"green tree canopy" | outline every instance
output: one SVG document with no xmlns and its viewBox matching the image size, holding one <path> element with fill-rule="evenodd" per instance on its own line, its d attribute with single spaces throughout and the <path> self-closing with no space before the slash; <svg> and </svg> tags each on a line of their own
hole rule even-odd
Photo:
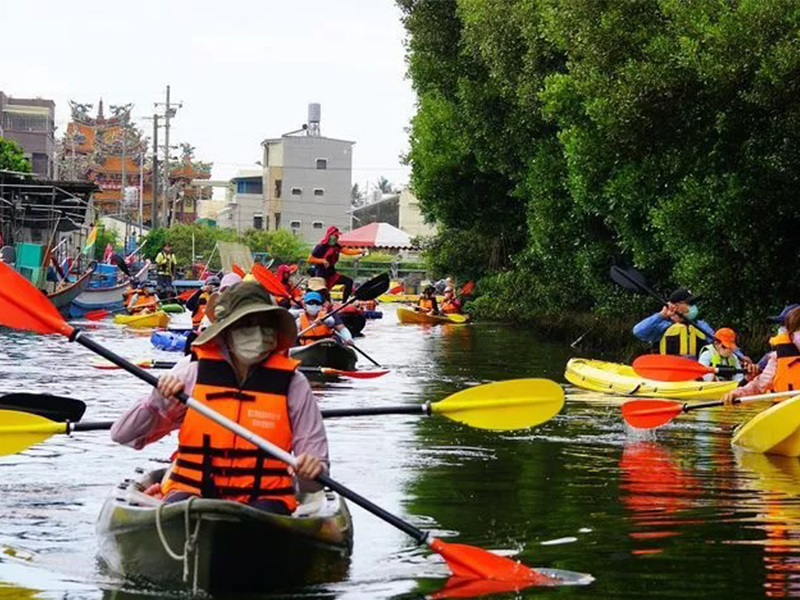
<svg viewBox="0 0 800 600">
<path fill-rule="evenodd" d="M 27 173 L 31 173 L 31 167 L 29 161 L 25 158 L 23 149 L 17 142 L 0 137 L 0 170 L 6 170 Z"/>
</svg>

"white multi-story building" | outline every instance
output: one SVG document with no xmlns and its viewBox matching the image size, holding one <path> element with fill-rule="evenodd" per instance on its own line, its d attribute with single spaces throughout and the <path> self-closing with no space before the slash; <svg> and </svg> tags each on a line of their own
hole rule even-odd
<svg viewBox="0 0 800 600">
<path fill-rule="evenodd" d="M 261 170 L 241 170 L 226 186 L 226 206 L 216 213 L 216 222 L 219 227 L 234 229 L 240 233 L 250 229 L 264 229 L 264 210 L 263 175 Z"/>
<path fill-rule="evenodd" d="M 308 124 L 300 130 L 285 134 L 280 137 L 263 141 L 263 184 L 265 203 L 264 225 L 266 230 L 288 229 L 308 242 L 315 242 L 321 237 L 328 226 L 335 225 L 344 231 L 349 229 L 350 218 L 348 212 L 350 207 L 352 180 L 352 148 L 355 142 L 323 137 L 320 130 L 320 104 L 310 104 Z"/>
</svg>

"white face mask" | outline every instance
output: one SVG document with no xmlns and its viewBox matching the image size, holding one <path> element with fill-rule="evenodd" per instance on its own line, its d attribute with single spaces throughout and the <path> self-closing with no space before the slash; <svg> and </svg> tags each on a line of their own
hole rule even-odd
<svg viewBox="0 0 800 600">
<path fill-rule="evenodd" d="M 316 317 L 319 313 L 321 309 L 321 306 L 317 305 L 306 305 L 305 310 L 308 315 L 312 317 Z"/>
<path fill-rule="evenodd" d="M 240 327 L 232 330 L 229 335 L 230 345 L 230 350 L 235 357 L 242 363 L 250 366 L 258 363 L 265 359 L 275 348 L 277 344 L 275 329 L 257 325 L 248 327 Z"/>
</svg>

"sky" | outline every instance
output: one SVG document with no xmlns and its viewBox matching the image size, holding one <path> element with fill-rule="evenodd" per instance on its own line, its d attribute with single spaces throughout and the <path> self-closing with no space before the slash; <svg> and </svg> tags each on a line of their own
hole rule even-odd
<svg viewBox="0 0 800 600">
<path fill-rule="evenodd" d="M 407 128 L 414 111 L 415 98 L 406 74 L 403 27 L 394 0 L 139 0 L 127 3 L 74 0 L 0 0 L 0 20 L 4 50 L 0 56 L 0 90 L 13 97 L 44 97 L 56 102 L 57 137 L 64 132 L 70 117 L 69 100 L 96 105 L 102 97 L 108 114 L 108 105 L 134 102 L 133 119 L 150 137 L 153 123 L 142 118 L 153 114 L 155 102 L 164 102 L 166 84 L 171 85 L 171 100 L 183 103 L 172 123 L 170 145 L 185 142 L 195 145 L 197 159 L 214 162 L 213 179 L 228 179 L 241 169 L 258 168 L 254 161 L 261 160 L 261 141 L 300 128 L 307 120 L 307 104 L 315 101 L 322 105 L 321 131 L 324 136 L 355 141 L 353 183 L 373 185 L 381 175 L 399 185 L 407 182 L 409 174 L 400 157 L 407 149 Z"/>
</svg>

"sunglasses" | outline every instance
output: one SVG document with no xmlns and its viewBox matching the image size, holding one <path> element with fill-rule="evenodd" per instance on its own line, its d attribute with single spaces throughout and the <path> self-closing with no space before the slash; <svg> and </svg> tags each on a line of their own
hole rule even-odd
<svg viewBox="0 0 800 600">
<path fill-rule="evenodd" d="M 314 300 L 311 300 L 304 303 L 307 305 L 310 306 L 321 306 L 322 304 L 322 302 Z"/>
</svg>

